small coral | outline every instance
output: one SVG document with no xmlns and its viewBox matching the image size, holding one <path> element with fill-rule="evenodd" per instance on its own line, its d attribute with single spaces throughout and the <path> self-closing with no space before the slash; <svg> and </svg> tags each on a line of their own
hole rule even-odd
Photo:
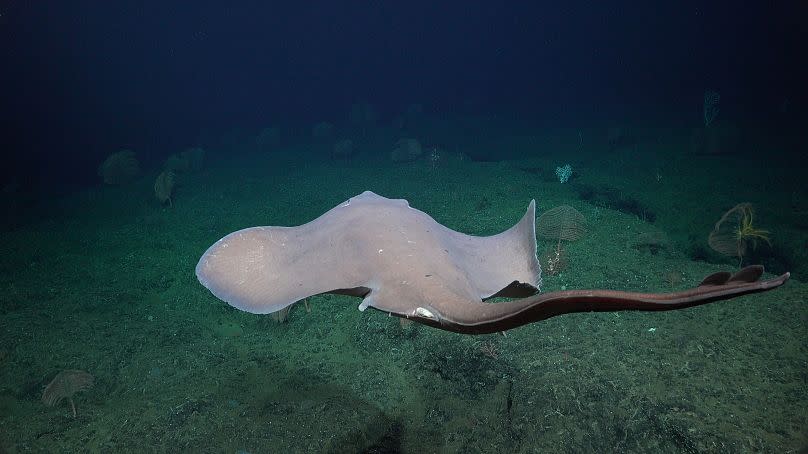
<svg viewBox="0 0 808 454">
<path fill-rule="evenodd" d="M 754 209 L 750 203 L 740 203 L 725 213 L 715 225 L 713 230 L 708 237 L 708 243 L 711 248 L 722 255 L 738 258 L 740 266 L 750 247 L 755 249 L 759 240 L 770 244 L 769 232 L 758 228 L 753 225 L 754 215 Z"/>
<path fill-rule="evenodd" d="M 568 256 L 566 250 L 559 241 L 556 245 L 549 248 L 542 254 L 540 261 L 543 272 L 551 276 L 555 276 L 559 274 L 567 268 L 569 263 Z"/>
<path fill-rule="evenodd" d="M 585 217 L 576 209 L 567 205 L 561 205 L 548 210 L 536 219 L 536 233 L 538 237 L 550 240 L 555 240 L 555 246 L 547 249 L 542 255 L 540 262 L 544 271 L 549 275 L 556 275 L 562 272 L 569 264 L 568 256 L 566 250 L 562 245 L 562 241 L 575 241 L 584 236 L 587 232 Z"/>
<path fill-rule="evenodd" d="M 172 198 L 175 181 L 173 171 L 165 170 L 159 174 L 155 182 L 154 187 L 155 196 L 162 205 L 168 203 L 169 206 L 173 206 Z"/>
<path fill-rule="evenodd" d="M 572 207 L 567 205 L 560 205 L 545 212 L 537 218 L 536 225 L 536 231 L 538 236 L 546 239 L 555 240 L 574 241 L 584 236 L 587 232 L 586 225 L 586 219 L 579 211 Z"/>
<path fill-rule="evenodd" d="M 555 168 L 555 173 L 561 184 L 566 183 L 570 178 L 572 176 L 573 170 L 570 164 L 566 164 L 562 167 L 560 166 Z"/>
<path fill-rule="evenodd" d="M 44 390 L 41 399 L 44 404 L 48 406 L 53 406 L 58 404 L 66 398 L 70 400 L 73 415 L 75 419 L 77 414 L 73 399 L 73 395 L 78 392 L 93 386 L 94 382 L 94 377 L 86 371 L 78 370 L 61 370 L 53 379 Z"/>
<path fill-rule="evenodd" d="M 106 184 L 115 185 L 125 184 L 133 180 L 138 174 L 140 170 L 138 161 L 134 152 L 127 150 L 123 150 L 112 154 L 106 158 L 104 162 L 99 166 L 98 173 Z"/>
</svg>

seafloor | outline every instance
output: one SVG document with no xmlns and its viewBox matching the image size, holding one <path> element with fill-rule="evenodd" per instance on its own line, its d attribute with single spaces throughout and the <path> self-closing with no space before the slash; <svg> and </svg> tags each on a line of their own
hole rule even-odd
<svg viewBox="0 0 808 454">
<path fill-rule="evenodd" d="M 700 156 L 689 153 L 687 133 L 646 128 L 632 145 L 608 150 L 599 131 L 545 130 L 482 143 L 478 147 L 542 157 L 478 163 L 449 150 L 439 159 L 400 164 L 387 160 L 388 141 L 371 141 L 351 160 L 332 161 L 306 144 L 285 146 L 271 153 L 209 145 L 203 171 L 179 175 L 172 207 L 161 206 L 151 194 L 157 167 L 129 186 L 102 186 L 53 197 L 4 232 L 0 241 L 0 452 L 569 452 L 802 452 L 808 444 L 808 288 L 805 284 L 808 206 L 802 170 L 773 149 L 740 156 Z M 358 312 L 359 299 L 329 295 L 309 298 L 310 312 L 296 305 L 285 322 L 237 311 L 213 297 L 194 277 L 194 266 L 204 250 L 224 234 L 251 225 L 299 225 L 363 190 L 406 200 L 445 225 L 468 234 L 494 234 L 514 224 L 534 197 L 540 213 L 561 203 L 575 207 L 587 218 L 588 234 L 567 246 L 567 268 L 557 276 L 544 276 L 544 291 L 582 287 L 664 292 L 696 285 L 708 273 L 738 268 L 737 259 L 722 260 L 706 251 L 706 237 L 722 213 L 741 201 L 756 205 L 755 224 L 770 231 L 772 246 L 754 256 L 779 272 L 794 265 L 792 280 L 779 290 L 686 310 L 662 313 L 587 313 L 563 316 L 509 331 L 506 335 L 465 336 L 408 324 L 372 310 Z M 76 418 L 68 401 L 49 408 L 40 401 L 43 387 L 62 369 L 83 369 L 96 376 L 94 387 L 75 394 Z M 576 171 L 571 182 L 559 184 L 552 170 L 568 161 Z M 648 246 L 637 238 L 648 231 L 658 240 Z M 551 245 L 539 239 L 540 254 Z"/>
</svg>

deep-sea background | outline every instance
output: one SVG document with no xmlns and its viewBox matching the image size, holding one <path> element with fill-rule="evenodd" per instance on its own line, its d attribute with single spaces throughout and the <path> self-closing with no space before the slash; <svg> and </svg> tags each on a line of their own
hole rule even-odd
<svg viewBox="0 0 808 454">
<path fill-rule="evenodd" d="M 0 7 L 2 187 L 0 448 L 140 450 L 147 446 L 265 451 L 271 447 L 361 450 L 375 445 L 408 451 L 432 449 L 602 450 L 794 450 L 805 446 L 806 292 L 808 205 L 805 183 L 805 69 L 798 64 L 806 41 L 796 2 L 737 6 L 733 3 L 509 5 L 475 2 L 384 4 L 318 2 L 296 6 L 165 2 L 125 4 L 86 1 Z M 405 199 L 456 230 L 485 235 L 505 229 L 534 197 L 541 212 L 561 204 L 571 204 L 588 218 L 588 236 L 566 248 L 567 270 L 544 278 L 549 291 L 564 286 L 667 290 L 695 284 L 712 271 L 737 267 L 737 259 L 720 256 L 707 246 L 707 235 L 723 213 L 742 201 L 756 206 L 755 224 L 770 231 L 772 245 L 762 243 L 745 258 L 776 272 L 793 270 L 796 280 L 774 294 L 676 314 L 566 316 L 501 337 L 469 338 L 438 333 L 355 310 L 355 299 L 315 297 L 311 314 L 296 308 L 285 323 L 235 312 L 208 295 L 192 278 L 193 264 L 207 245 L 234 229 L 259 224 L 299 224 L 364 189 Z M 76 395 L 77 419 L 66 406 L 48 408 L 40 402 L 41 389 L 62 369 L 86 369 L 96 376 L 95 387 Z M 125 184 L 105 185 L 98 169 L 107 155 L 130 148 L 141 170 Z M 170 205 L 155 198 L 155 182 L 167 164 L 195 146 L 205 151 L 201 162 L 175 171 Z M 423 154 L 408 163 L 394 159 L 403 139 L 417 139 Z M 703 97 L 709 89 L 720 94 L 719 114 L 705 126 Z M 568 162 L 575 172 L 563 185 L 553 171 Z"/>
</svg>

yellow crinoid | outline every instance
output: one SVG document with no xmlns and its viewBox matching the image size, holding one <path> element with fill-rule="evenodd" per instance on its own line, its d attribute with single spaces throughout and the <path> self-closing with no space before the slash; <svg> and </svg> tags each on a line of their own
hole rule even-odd
<svg viewBox="0 0 808 454">
<path fill-rule="evenodd" d="M 746 203 L 744 204 L 740 204 L 736 207 L 741 207 L 742 212 L 741 221 L 736 233 L 736 237 L 737 241 L 742 241 L 751 243 L 753 248 L 755 248 L 759 239 L 769 244 L 771 244 L 768 230 L 759 229 L 754 227 L 753 224 L 754 211 L 751 204 Z"/>
<path fill-rule="evenodd" d="M 759 240 L 771 244 L 769 231 L 757 228 L 753 225 L 754 217 L 754 209 L 750 203 L 740 203 L 725 213 L 715 225 L 708 238 L 708 244 L 714 250 L 724 255 L 737 257 L 741 263 L 750 246 L 756 248 Z"/>
</svg>

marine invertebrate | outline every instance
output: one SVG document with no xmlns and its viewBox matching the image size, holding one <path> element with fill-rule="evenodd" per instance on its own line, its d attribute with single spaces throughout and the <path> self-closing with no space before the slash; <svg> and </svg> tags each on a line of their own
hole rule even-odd
<svg viewBox="0 0 808 454">
<path fill-rule="evenodd" d="M 175 181 L 174 178 L 174 172 L 169 170 L 165 170 L 159 174 L 154 184 L 154 192 L 156 197 L 161 204 L 168 203 L 169 206 L 173 206 L 172 198 Z"/>
<path fill-rule="evenodd" d="M 587 231 L 585 218 L 579 211 L 572 207 L 567 205 L 560 205 L 545 212 L 537 218 L 536 225 L 536 235 L 547 239 L 556 240 L 574 241 L 584 236 Z"/>
<path fill-rule="evenodd" d="M 568 266 L 568 257 L 566 251 L 562 246 L 562 241 L 574 241 L 586 234 L 585 218 L 579 211 L 569 205 L 562 205 L 546 211 L 536 220 L 536 232 L 537 236 L 556 241 L 556 245 L 542 253 L 542 260 L 543 270 L 550 275 L 557 275 Z"/>
<path fill-rule="evenodd" d="M 715 91 L 707 89 L 704 94 L 703 109 L 704 126 L 708 128 L 717 116 L 720 110 L 720 94 Z"/>
<path fill-rule="evenodd" d="M 70 402 L 74 419 L 77 416 L 75 404 L 73 400 L 73 395 L 78 392 L 93 386 L 94 382 L 94 377 L 86 371 L 78 370 L 62 370 L 54 377 L 44 390 L 41 399 L 44 404 L 48 406 L 54 406 L 58 404 L 67 397 Z"/>
<path fill-rule="evenodd" d="M 125 184 L 133 180 L 139 172 L 139 163 L 134 153 L 130 150 L 122 150 L 108 156 L 99 167 L 98 173 L 106 184 L 115 185 Z"/>
<path fill-rule="evenodd" d="M 499 358 L 499 350 L 496 344 L 492 341 L 485 341 L 480 343 L 479 350 L 482 355 L 495 360 Z"/>
<path fill-rule="evenodd" d="M 740 203 L 725 213 L 715 225 L 713 230 L 708 237 L 708 243 L 711 248 L 722 255 L 739 258 L 739 267 L 750 247 L 755 250 L 759 241 L 763 241 L 771 245 L 769 231 L 754 227 L 754 209 L 750 203 Z"/>
<path fill-rule="evenodd" d="M 542 265 L 542 270 L 548 275 L 554 276 L 557 275 L 567 268 L 568 264 L 568 255 L 566 249 L 562 246 L 560 240 L 555 246 L 551 246 L 546 249 L 540 258 L 540 262 Z"/>
<path fill-rule="evenodd" d="M 569 179 L 573 172 L 573 170 L 570 164 L 565 164 L 564 166 L 560 166 L 555 168 L 555 173 L 561 184 L 562 183 L 566 183 Z"/>
</svg>

